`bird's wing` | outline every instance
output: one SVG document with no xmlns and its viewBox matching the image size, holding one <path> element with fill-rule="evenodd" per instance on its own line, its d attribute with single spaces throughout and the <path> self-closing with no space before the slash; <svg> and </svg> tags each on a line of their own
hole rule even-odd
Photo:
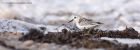
<svg viewBox="0 0 140 50">
<path fill-rule="evenodd" d="M 79 20 L 79 24 L 82 25 L 99 25 L 104 23 L 98 22 L 94 22 L 94 21 L 90 19 L 83 18 Z"/>
</svg>

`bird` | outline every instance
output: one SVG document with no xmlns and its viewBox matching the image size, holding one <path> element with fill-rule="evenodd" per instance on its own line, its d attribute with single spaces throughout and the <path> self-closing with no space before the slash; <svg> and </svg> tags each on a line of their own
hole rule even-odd
<svg viewBox="0 0 140 50">
<path fill-rule="evenodd" d="M 84 29 L 92 29 L 93 27 L 93 29 L 98 27 L 104 23 L 98 22 L 96 22 L 91 19 L 88 19 L 80 16 L 76 16 L 70 21 L 74 21 L 74 22 L 78 28 L 83 30 Z"/>
</svg>

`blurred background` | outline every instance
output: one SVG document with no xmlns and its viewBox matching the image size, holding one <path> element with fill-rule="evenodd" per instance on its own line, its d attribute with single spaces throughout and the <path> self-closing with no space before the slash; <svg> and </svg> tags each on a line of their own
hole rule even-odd
<svg viewBox="0 0 140 50">
<path fill-rule="evenodd" d="M 75 16 L 77 15 L 81 15 L 87 18 L 93 19 L 93 20 L 104 23 L 104 27 L 103 25 L 102 29 L 117 30 L 121 30 L 125 29 L 126 25 L 128 27 L 132 27 L 136 29 L 138 31 L 140 31 L 140 0 L 0 0 L 0 18 L 13 19 L 21 20 L 27 22 L 35 24 L 41 24 L 46 25 L 50 28 L 48 29 L 55 28 L 60 25 L 63 24 L 67 23 L 70 20 Z"/>
</svg>

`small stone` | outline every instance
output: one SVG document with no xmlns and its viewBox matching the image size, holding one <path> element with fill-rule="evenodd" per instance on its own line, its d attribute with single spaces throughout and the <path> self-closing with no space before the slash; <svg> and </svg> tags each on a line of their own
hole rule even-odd
<svg viewBox="0 0 140 50">
<path fill-rule="evenodd" d="M 48 43 L 42 43 L 42 45 L 39 45 L 41 46 L 37 49 L 41 50 L 47 48 L 48 48 Z"/>
<path fill-rule="evenodd" d="M 40 27 L 41 30 L 46 30 L 46 28 L 44 27 Z"/>
<path fill-rule="evenodd" d="M 0 46 L 0 50 L 11 50 L 2 46 Z"/>
<path fill-rule="evenodd" d="M 32 40 L 28 40 L 24 42 L 23 45 L 24 46 L 30 46 L 34 43 L 33 42 Z"/>
<path fill-rule="evenodd" d="M 66 29 L 62 29 L 63 34 L 64 33 L 67 33 L 69 31 Z"/>
</svg>

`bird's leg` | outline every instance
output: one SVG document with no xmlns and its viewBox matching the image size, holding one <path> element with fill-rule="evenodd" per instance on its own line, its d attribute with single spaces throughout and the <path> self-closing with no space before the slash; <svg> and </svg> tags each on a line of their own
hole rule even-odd
<svg viewBox="0 0 140 50">
<path fill-rule="evenodd" d="M 87 33 L 88 35 L 92 33 L 90 32 L 95 28 L 89 28 L 88 32 Z"/>
<path fill-rule="evenodd" d="M 86 28 L 84 26 L 84 29 L 82 31 L 82 36 L 84 36 L 87 32 Z"/>
<path fill-rule="evenodd" d="M 88 30 L 84 27 L 84 29 L 82 30 L 86 31 Z"/>
</svg>

